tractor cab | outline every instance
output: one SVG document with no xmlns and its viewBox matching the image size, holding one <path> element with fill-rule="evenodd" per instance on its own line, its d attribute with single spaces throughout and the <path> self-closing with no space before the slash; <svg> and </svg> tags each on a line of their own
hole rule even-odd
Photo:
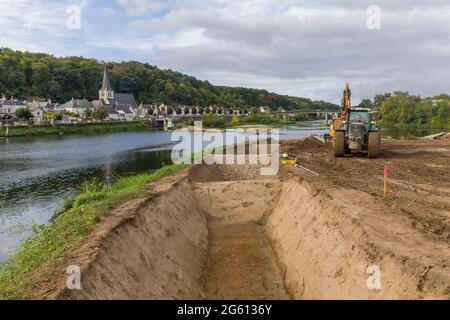
<svg viewBox="0 0 450 320">
<path fill-rule="evenodd" d="M 333 140 L 335 155 L 339 157 L 354 151 L 359 152 L 367 152 L 370 158 L 378 157 L 380 151 L 381 135 L 381 128 L 372 119 L 372 113 L 370 109 L 362 108 L 351 108 L 348 109 L 345 117 L 336 131 Z"/>
<path fill-rule="evenodd" d="M 368 142 L 368 134 L 370 130 L 371 120 L 370 109 L 354 108 L 355 109 L 350 109 L 347 115 L 347 119 L 343 125 L 346 126 L 345 131 L 348 132 L 348 150 L 363 150 L 367 148 Z"/>
</svg>

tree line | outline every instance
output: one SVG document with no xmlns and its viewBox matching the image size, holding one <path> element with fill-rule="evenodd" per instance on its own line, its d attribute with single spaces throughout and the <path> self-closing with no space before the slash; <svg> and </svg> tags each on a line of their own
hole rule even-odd
<svg viewBox="0 0 450 320">
<path fill-rule="evenodd" d="M 423 98 L 419 96 L 411 95 L 407 92 L 395 91 L 396 92 L 376 95 L 373 100 L 369 99 L 362 100 L 360 106 L 369 108 L 378 111 L 383 125 L 394 127 L 412 127 L 421 128 L 426 127 L 446 130 L 450 130 L 450 96 L 447 94 L 441 94 L 433 97 Z"/>
<path fill-rule="evenodd" d="M 202 81 L 193 77 L 170 70 L 162 70 L 155 66 L 145 63 L 132 61 L 108 64 L 112 87 L 116 92 L 131 93 L 137 98 L 138 102 L 195 105 L 201 106 L 220 105 L 231 108 L 247 108 L 263 106 L 268 106 L 274 110 L 281 107 L 287 110 L 313 110 L 336 109 L 337 105 L 322 101 L 315 101 L 305 98 L 281 95 L 264 90 L 235 87 L 215 86 L 206 81 Z M 94 59 L 88 59 L 81 57 L 56 57 L 52 55 L 37 53 L 21 52 L 5 48 L 0 50 L 0 93 L 8 97 L 12 96 L 20 99 L 51 99 L 56 102 L 63 103 L 73 98 L 93 100 L 98 98 L 98 91 L 101 84 L 103 73 L 103 63 Z"/>
</svg>

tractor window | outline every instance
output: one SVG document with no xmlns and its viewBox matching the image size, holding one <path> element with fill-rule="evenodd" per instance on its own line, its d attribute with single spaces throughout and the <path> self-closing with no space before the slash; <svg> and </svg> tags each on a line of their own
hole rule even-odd
<svg viewBox="0 0 450 320">
<path fill-rule="evenodd" d="M 363 123 L 367 124 L 370 123 L 370 114 L 367 112 L 362 112 L 354 111 L 350 113 L 350 123 Z"/>
</svg>

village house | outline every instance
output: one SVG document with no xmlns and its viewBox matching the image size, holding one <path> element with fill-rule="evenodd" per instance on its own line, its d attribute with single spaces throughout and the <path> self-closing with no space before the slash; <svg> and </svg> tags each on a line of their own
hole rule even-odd
<svg viewBox="0 0 450 320">
<path fill-rule="evenodd" d="M 81 118 L 85 118 L 86 110 L 90 109 L 91 111 L 93 108 L 93 106 L 88 100 L 84 99 L 76 99 L 72 98 L 71 100 L 64 104 L 59 107 L 60 110 L 67 113 L 71 113 L 79 115 Z"/>
<path fill-rule="evenodd" d="M 23 108 L 27 109 L 28 107 L 25 102 L 21 101 L 20 100 L 11 98 L 9 100 L 4 97 L 0 101 L 0 114 L 14 117 L 17 110 L 21 108 Z"/>
<path fill-rule="evenodd" d="M 27 108 L 27 106 L 25 102 L 13 98 L 9 99 L 3 96 L 0 100 L 0 123 L 1 125 L 8 124 L 13 124 L 16 119 L 17 121 L 16 115 L 16 111 L 19 109 L 23 108 Z"/>
<path fill-rule="evenodd" d="M 29 107 L 30 110 L 33 115 L 33 119 L 32 119 L 34 123 L 35 124 L 37 125 L 44 124 L 44 114 L 45 112 L 43 108 L 39 106 L 34 106 L 36 107 Z"/>
<path fill-rule="evenodd" d="M 270 107 L 266 106 L 262 106 L 259 108 L 259 112 L 263 114 L 269 114 L 271 111 Z"/>
<path fill-rule="evenodd" d="M 136 117 L 141 120 L 148 118 L 150 116 L 158 115 L 158 104 L 145 104 L 141 103 L 137 109 L 135 111 Z"/>
</svg>

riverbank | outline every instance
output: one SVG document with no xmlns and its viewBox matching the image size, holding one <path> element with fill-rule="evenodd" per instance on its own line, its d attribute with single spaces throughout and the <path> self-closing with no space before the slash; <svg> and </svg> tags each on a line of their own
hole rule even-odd
<svg viewBox="0 0 450 320">
<path fill-rule="evenodd" d="M 33 289 L 30 298 L 51 299 L 291 299 L 448 299 L 450 275 L 448 268 L 450 223 L 448 162 L 450 154 L 450 140 L 404 141 L 384 141 L 380 159 L 369 159 L 357 155 L 339 159 L 333 157 L 330 147 L 314 139 L 288 142 L 285 147 L 306 167 L 317 172 L 318 176 L 292 166 L 284 166 L 276 176 L 261 177 L 258 165 L 198 165 L 152 184 L 146 197 L 120 205 L 98 223 L 80 247 L 71 253 L 66 264 L 77 265 L 81 268 L 82 290 L 70 290 L 66 288 L 67 275 L 62 268 L 49 282 L 41 283 Z M 382 173 L 385 162 L 390 164 L 389 196 L 384 199 Z M 380 283 L 367 281 L 376 270 L 381 270 Z"/>
<path fill-rule="evenodd" d="M 185 165 L 171 165 L 158 170 L 152 174 L 141 174 L 121 179 L 115 184 L 109 187 L 97 181 L 83 185 L 78 195 L 66 203 L 63 211 L 53 218 L 53 223 L 46 226 L 34 225 L 34 235 L 22 245 L 21 249 L 7 261 L 0 264 L 0 299 L 21 299 L 31 296 L 36 285 L 46 281 L 59 273 L 73 250 L 81 245 L 91 231 L 97 226 L 98 222 L 114 208 L 124 203 L 147 196 L 147 185 L 164 177 L 171 175 L 184 169 Z"/>
<path fill-rule="evenodd" d="M 72 135 L 76 134 L 85 135 L 103 134 L 108 133 L 145 131 L 149 128 L 145 123 L 138 121 L 134 121 L 132 122 L 119 122 L 97 123 L 62 124 L 48 125 L 18 126 L 12 126 L 8 127 L 8 137 L 23 137 L 38 136 L 61 135 Z M 0 128 L 0 137 L 6 137 L 6 126 Z"/>
</svg>

